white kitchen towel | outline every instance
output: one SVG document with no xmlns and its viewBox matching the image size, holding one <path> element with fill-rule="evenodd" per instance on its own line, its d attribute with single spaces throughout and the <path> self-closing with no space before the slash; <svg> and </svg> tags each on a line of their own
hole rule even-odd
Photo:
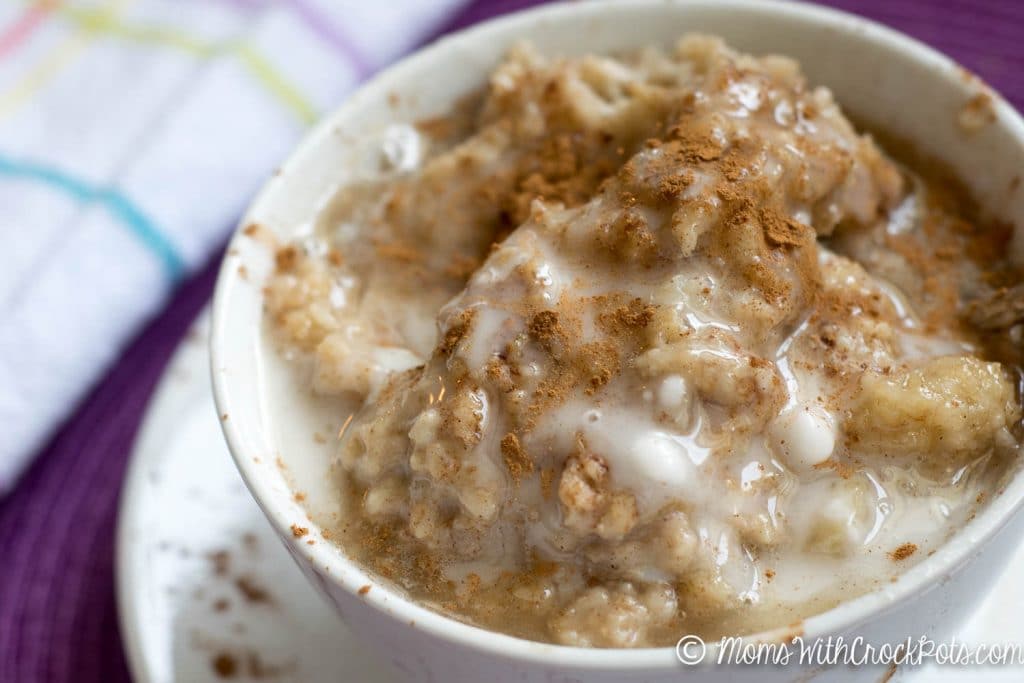
<svg viewBox="0 0 1024 683">
<path fill-rule="evenodd" d="M 417 44 L 464 0 L 107 0 L 75 3 L 49 0 L 35 3 L 4 2 L 0 7 L 0 433 L 0 495 L 9 489 L 34 454 L 85 391 L 114 362 L 126 341 L 162 306 L 178 281 L 199 267 L 223 240 L 251 197 L 310 124 L 333 107 L 366 75 Z"/>
</svg>

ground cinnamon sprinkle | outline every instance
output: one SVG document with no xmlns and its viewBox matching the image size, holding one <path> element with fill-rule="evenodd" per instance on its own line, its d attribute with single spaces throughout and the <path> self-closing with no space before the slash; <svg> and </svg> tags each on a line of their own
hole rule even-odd
<svg viewBox="0 0 1024 683">
<path fill-rule="evenodd" d="M 223 576 L 228 573 L 230 566 L 230 555 L 228 551 L 223 550 L 212 552 L 209 556 L 213 569 L 215 575 L 219 576 Z"/>
<path fill-rule="evenodd" d="M 481 415 L 477 401 L 472 390 L 468 386 L 462 389 L 455 391 L 449 400 L 442 402 L 441 411 L 443 418 L 442 429 L 453 436 L 463 447 L 468 450 L 478 443 L 481 437 L 480 427 Z"/>
<path fill-rule="evenodd" d="M 654 317 L 655 307 L 637 297 L 632 299 L 626 304 L 617 307 L 611 311 L 604 311 L 598 315 L 598 321 L 609 334 L 620 334 L 638 331 L 651 323 Z"/>
<path fill-rule="evenodd" d="M 916 544 L 907 542 L 901 545 L 894 550 L 889 554 L 891 559 L 898 562 L 906 559 L 913 555 L 917 551 L 918 547 Z"/>
<path fill-rule="evenodd" d="M 581 376 L 585 377 L 588 385 L 585 389 L 585 394 L 592 395 L 606 385 L 621 368 L 621 363 L 618 346 L 612 341 L 590 342 L 581 347 L 575 369 Z"/>
<path fill-rule="evenodd" d="M 526 431 L 531 431 L 540 417 L 556 406 L 562 403 L 577 389 L 582 389 L 587 395 L 592 395 L 608 383 L 621 368 L 618 345 L 610 339 L 578 344 L 574 340 L 579 337 L 580 320 L 577 316 L 550 310 L 535 312 L 528 320 L 527 329 L 530 335 L 548 354 L 550 364 L 532 397 L 521 426 Z M 643 310 L 631 312 L 627 309 L 626 316 L 635 315 L 638 323 L 647 316 Z"/>
<path fill-rule="evenodd" d="M 578 383 L 578 379 L 570 368 L 556 361 L 547 375 L 540 383 L 527 410 L 522 426 L 525 431 L 531 431 L 536 427 L 537 421 L 553 407 L 562 403 L 571 393 L 573 389 Z"/>
<path fill-rule="evenodd" d="M 521 166 L 513 172 L 518 178 L 511 193 L 499 193 L 498 200 L 505 208 L 511 225 L 518 225 L 528 217 L 531 203 L 537 198 L 570 206 L 576 206 L 588 200 L 602 180 L 615 172 L 625 153 L 625 149 L 612 147 L 613 137 L 598 132 L 586 134 L 558 134 L 543 140 L 540 145 L 522 158 Z"/>
<path fill-rule="evenodd" d="M 688 169 L 679 173 L 664 176 L 659 183 L 659 191 L 662 198 L 666 200 L 671 200 L 676 198 L 686 190 L 694 181 L 694 173 Z"/>
<path fill-rule="evenodd" d="M 237 673 L 239 668 L 238 663 L 234 656 L 229 653 L 220 653 L 215 655 L 211 663 L 212 668 L 218 677 L 225 678 L 233 678 Z"/>
<path fill-rule="evenodd" d="M 754 138 L 740 141 L 726 150 L 717 166 L 724 179 L 730 183 L 736 183 L 747 178 L 756 162 L 756 156 L 762 144 L 758 139 Z"/>
<path fill-rule="evenodd" d="M 241 576 L 235 579 L 235 585 L 247 601 L 253 603 L 270 603 L 273 601 L 271 596 L 268 591 L 257 583 L 253 578 L 246 576 Z"/>
<path fill-rule="evenodd" d="M 475 313 L 475 309 L 467 309 L 460 314 L 454 323 L 451 324 L 445 332 L 443 339 L 439 347 L 440 352 L 444 355 L 451 355 L 452 352 L 458 345 L 470 332 Z"/>
<path fill-rule="evenodd" d="M 238 653 L 234 653 L 225 651 L 216 653 L 209 662 L 217 678 L 229 679 L 240 678 L 260 680 L 267 679 L 276 679 L 293 670 L 294 662 L 273 665 L 266 663 L 258 652 L 246 649 Z"/>
<path fill-rule="evenodd" d="M 523 477 L 532 473 L 534 469 L 534 463 L 523 447 L 516 435 L 510 432 L 503 436 L 500 443 L 501 452 L 506 466 L 513 481 L 517 486 Z"/>
<path fill-rule="evenodd" d="M 516 386 L 512 376 L 512 369 L 498 356 L 490 358 L 486 366 L 486 373 L 488 380 L 502 392 L 507 393 L 514 391 Z"/>
<path fill-rule="evenodd" d="M 299 259 L 299 254 L 297 249 L 293 246 L 285 246 L 275 252 L 275 264 L 278 271 L 292 271 L 296 266 Z"/>
<path fill-rule="evenodd" d="M 765 206 L 760 209 L 760 219 L 766 237 L 770 243 L 779 246 L 807 246 L 814 240 L 814 230 L 785 215 L 775 207 Z"/>
<path fill-rule="evenodd" d="M 658 243 L 645 217 L 637 210 L 626 209 L 621 212 L 611 226 L 612 233 L 616 239 L 612 243 L 613 249 L 619 251 L 621 256 L 628 260 L 636 260 L 649 265 L 656 255 Z"/>
<path fill-rule="evenodd" d="M 532 337 L 539 342 L 550 351 L 555 342 L 564 340 L 566 336 L 565 330 L 560 326 L 559 321 L 558 313 L 552 310 L 545 310 L 538 312 L 532 316 L 528 323 L 527 328 Z"/>
<path fill-rule="evenodd" d="M 676 161 L 694 163 L 713 161 L 721 158 L 723 150 L 720 144 L 714 140 L 709 131 L 697 129 L 687 124 L 685 121 L 671 128 L 669 132 L 671 144 L 666 147 L 666 154 L 672 154 Z"/>
</svg>

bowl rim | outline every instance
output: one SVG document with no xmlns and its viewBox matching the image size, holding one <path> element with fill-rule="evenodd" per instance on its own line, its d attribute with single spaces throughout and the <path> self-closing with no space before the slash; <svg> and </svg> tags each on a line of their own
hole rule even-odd
<svg viewBox="0 0 1024 683">
<path fill-rule="evenodd" d="M 322 544 L 308 545 L 293 537 L 288 507 L 293 501 L 274 489 L 254 464 L 252 454 L 245 452 L 236 419 L 219 421 L 233 458 L 248 488 L 294 556 L 310 563 L 322 577 L 396 621 L 397 628 L 413 628 L 443 640 L 503 659 L 572 667 L 580 670 L 627 671 L 662 669 L 669 663 L 678 666 L 672 646 L 631 649 L 573 647 L 533 641 L 488 630 L 433 611 L 390 589 L 343 552 L 332 552 Z M 295 162 L 324 141 L 337 120 L 381 92 L 388 92 L 418 61 L 508 32 L 524 35 L 537 21 L 582 20 L 623 6 L 676 10 L 689 8 L 777 14 L 840 32 L 860 34 L 862 38 L 897 49 L 905 59 L 939 70 L 952 82 L 963 70 L 955 61 L 917 40 L 877 22 L 831 8 L 784 0 L 595 0 L 585 3 L 554 3 L 511 13 L 447 35 L 416 51 L 369 79 L 303 136 L 282 167 L 286 174 Z M 797 623 L 744 636 L 751 641 L 785 642 L 799 634 L 805 639 L 841 632 L 859 625 L 913 595 L 926 590 L 971 560 L 979 548 L 1001 529 L 1024 504 L 1024 468 L 1020 468 L 969 522 L 959 529 L 930 556 L 898 576 L 895 581 Z M 213 392 L 219 415 L 231 412 L 233 384 L 228 373 L 221 371 L 224 342 L 232 332 L 227 329 L 225 312 L 231 289 L 241 281 L 234 263 L 226 257 L 219 270 L 213 301 L 210 343 Z M 1024 119 L 996 92 L 990 90 L 999 120 L 1024 147 Z M 228 247 L 233 246 L 254 210 L 275 187 L 271 178 L 253 198 Z M 717 642 L 708 641 L 705 662 L 713 660 Z M 372 582 L 376 590 L 359 595 L 360 587 Z"/>
</svg>

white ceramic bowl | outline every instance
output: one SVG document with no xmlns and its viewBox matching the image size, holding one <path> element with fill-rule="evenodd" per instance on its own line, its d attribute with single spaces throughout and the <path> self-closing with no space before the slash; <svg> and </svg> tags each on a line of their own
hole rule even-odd
<svg viewBox="0 0 1024 683">
<path fill-rule="evenodd" d="M 829 86 L 849 113 L 914 143 L 922 152 L 948 162 L 988 210 L 1024 225 L 1024 191 L 1015 192 L 1013 179 L 1024 170 L 1024 120 L 998 96 L 991 95 L 995 120 L 970 134 L 958 122 L 959 111 L 986 87 L 946 57 L 907 37 L 859 18 L 810 5 L 744 0 L 624 0 L 554 5 L 500 19 L 444 39 L 377 76 L 312 132 L 256 199 L 242 224 L 258 223 L 283 239 L 308 225 L 327 196 L 353 176 L 372 152 L 369 141 L 388 123 L 410 121 L 444 113 L 456 98 L 478 87 L 512 42 L 526 37 L 546 53 L 608 52 L 657 43 L 668 45 L 686 31 L 721 34 L 733 47 L 754 53 L 783 53 L 799 59 L 811 82 Z M 225 260 L 216 291 L 211 346 L 215 394 L 229 447 L 249 488 L 305 572 L 375 651 L 416 680 L 450 682 L 680 680 L 795 680 L 813 672 L 797 666 L 759 668 L 682 667 L 673 649 L 595 650 L 540 644 L 482 630 L 434 613 L 383 587 L 335 546 L 319 537 L 319 528 L 293 496 L 298 488 L 308 495 L 307 507 L 328 505 L 327 454 L 309 438 L 318 425 L 302 395 L 289 385 L 283 364 L 261 334 L 261 283 L 270 271 L 272 258 L 264 243 L 237 234 Z M 1024 477 L 1019 474 L 953 540 L 891 584 L 795 625 L 757 636 L 764 640 L 780 640 L 801 632 L 806 640 L 821 635 L 862 636 L 875 643 L 895 643 L 909 636 L 948 637 L 982 597 L 1024 531 Z M 825 671 L 830 676 L 878 678 L 879 669 Z M 292 523 L 312 529 L 309 535 L 296 539 L 290 531 Z M 1024 238 L 1019 229 L 1015 243 L 1019 255 Z M 716 656 L 711 644 L 706 661 Z"/>
</svg>

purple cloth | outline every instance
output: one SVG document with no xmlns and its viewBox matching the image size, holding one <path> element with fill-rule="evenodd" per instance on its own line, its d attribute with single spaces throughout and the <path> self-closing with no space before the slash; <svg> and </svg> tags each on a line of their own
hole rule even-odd
<svg viewBox="0 0 1024 683">
<path fill-rule="evenodd" d="M 128 347 L 117 365 L 83 402 L 76 413 L 59 430 L 12 494 L 0 502 L 0 683 L 33 683 L 39 681 L 116 683 L 129 680 L 118 630 L 113 577 L 113 543 L 119 492 L 131 445 L 148 399 L 168 359 L 192 320 L 210 297 L 217 263 L 212 263 L 183 286 L 167 308 Z M 873 18 L 919 38 L 959 60 L 1005 94 L 1019 109 L 1024 103 L 1024 4 L 1006 0 L 834 0 L 828 4 Z M 489 17 L 535 4 L 538 0 L 476 0 L 447 29 L 453 30 Z"/>
</svg>

